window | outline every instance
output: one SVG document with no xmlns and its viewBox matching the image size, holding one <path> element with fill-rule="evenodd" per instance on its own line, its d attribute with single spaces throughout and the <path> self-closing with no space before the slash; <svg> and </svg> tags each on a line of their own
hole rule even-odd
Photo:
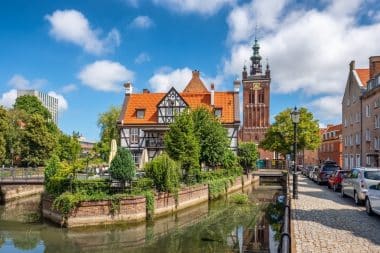
<svg viewBox="0 0 380 253">
<path fill-rule="evenodd" d="M 371 141 L 370 131 L 367 127 L 365 134 L 366 141 Z"/>
<path fill-rule="evenodd" d="M 136 112 L 136 118 L 141 119 L 143 119 L 145 116 L 145 109 L 137 109 Z"/>
<path fill-rule="evenodd" d="M 347 107 L 348 106 L 350 105 L 350 101 L 349 98 L 347 98 L 346 103 Z"/>
<path fill-rule="evenodd" d="M 375 123 L 374 121 L 375 124 L 375 129 L 379 128 L 379 124 L 378 115 L 375 115 L 374 118 Z"/>
<path fill-rule="evenodd" d="M 215 117 L 220 118 L 221 118 L 222 114 L 222 109 L 220 108 L 216 108 L 214 111 L 214 113 Z"/>
<path fill-rule="evenodd" d="M 259 92 L 259 98 L 258 96 L 259 103 L 264 103 L 264 92 L 265 91 L 261 90 Z"/>
<path fill-rule="evenodd" d="M 344 126 L 347 127 L 347 118 L 345 118 L 344 121 Z"/>
<path fill-rule="evenodd" d="M 130 131 L 130 140 L 131 144 L 135 144 L 139 142 L 139 129 L 137 128 L 131 128 Z"/>
<path fill-rule="evenodd" d="M 356 122 L 359 123 L 359 118 L 360 120 L 359 113 L 360 112 L 357 112 L 356 115 Z"/>
<path fill-rule="evenodd" d="M 366 117 L 370 117 L 370 106 L 368 105 L 366 105 Z"/>
<path fill-rule="evenodd" d="M 369 166 L 370 166 L 371 162 L 370 156 L 366 156 L 366 165 Z"/>
<path fill-rule="evenodd" d="M 132 152 L 132 157 L 134 161 L 134 162 L 137 166 L 140 162 L 140 159 L 141 155 L 138 151 L 136 152 Z"/>
<path fill-rule="evenodd" d="M 360 144 L 360 135 L 361 134 L 357 133 L 355 135 L 355 144 L 358 145 Z"/>
<path fill-rule="evenodd" d="M 249 91 L 249 104 L 255 104 L 255 97 L 254 90 L 252 87 Z"/>
<path fill-rule="evenodd" d="M 360 163 L 360 154 L 356 154 L 356 167 L 360 167 L 361 166 Z"/>
</svg>

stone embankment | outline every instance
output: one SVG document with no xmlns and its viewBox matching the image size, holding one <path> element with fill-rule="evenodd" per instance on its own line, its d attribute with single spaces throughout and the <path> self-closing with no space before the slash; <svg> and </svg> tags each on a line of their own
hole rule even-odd
<svg viewBox="0 0 380 253">
<path fill-rule="evenodd" d="M 52 204 L 53 200 L 47 197 L 43 197 L 42 206 L 42 211 L 43 217 L 66 227 L 74 227 L 94 225 L 109 224 L 124 222 L 135 222 L 144 221 L 147 217 L 147 205 L 145 196 L 138 196 L 134 197 L 130 197 L 120 200 L 117 212 L 111 200 L 103 201 L 82 201 L 70 214 L 65 217 L 52 208 Z M 209 200 L 209 186 L 206 184 L 182 188 L 178 193 L 177 197 L 171 194 L 163 193 L 159 193 L 155 194 L 154 209 L 154 217 L 161 216 L 167 214 L 205 202 Z M 235 179 L 227 189 L 226 193 L 230 193 L 236 191 L 241 190 L 246 186 L 253 184 L 251 183 L 259 184 L 259 178 L 248 175 L 244 175 Z"/>
<path fill-rule="evenodd" d="M 0 188 L 0 203 L 5 203 L 12 200 L 29 196 L 33 195 L 40 194 L 44 191 L 44 186 L 42 185 L 1 185 Z"/>
</svg>

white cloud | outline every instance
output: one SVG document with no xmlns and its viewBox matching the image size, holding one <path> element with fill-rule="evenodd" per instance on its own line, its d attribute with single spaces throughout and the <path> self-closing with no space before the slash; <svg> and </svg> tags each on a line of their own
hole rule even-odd
<svg viewBox="0 0 380 253">
<path fill-rule="evenodd" d="M 17 97 L 17 91 L 16 89 L 12 89 L 7 92 L 3 93 L 0 99 L 0 105 L 2 105 L 8 108 L 11 108 L 14 104 Z"/>
<path fill-rule="evenodd" d="M 112 29 L 107 36 L 103 39 L 99 38 L 100 31 L 92 29 L 89 22 L 84 15 L 80 12 L 76 10 L 57 10 L 50 15 L 46 15 L 44 19 L 48 20 L 51 26 L 50 31 L 50 35 L 59 41 L 63 41 L 70 42 L 82 47 L 86 52 L 92 53 L 98 55 L 110 51 L 114 47 L 120 45 L 120 37 L 119 33 L 116 29 Z"/>
<path fill-rule="evenodd" d="M 330 94 L 339 95 L 343 93 L 346 80 L 349 62 L 353 59 L 357 60 L 357 66 L 368 66 L 368 57 L 380 53 L 380 43 L 369 43 L 380 40 L 380 23 L 360 26 L 355 22 L 355 10 L 358 11 L 358 1 L 352 0 L 346 3 L 352 8 L 349 13 L 343 11 L 338 16 L 335 5 L 339 5 L 337 1 L 333 1 L 323 9 L 319 11 L 315 9 L 290 11 L 285 15 L 278 16 L 274 26 L 269 29 L 259 41 L 261 48 L 260 53 L 264 60 L 268 56 L 272 72 L 272 91 L 282 93 L 289 93 L 299 91 L 309 95 Z M 224 63 L 224 70 L 226 74 L 235 75 L 240 75 L 244 62 L 250 63 L 249 58 L 252 54 L 251 45 L 243 42 L 253 40 L 252 34 L 247 34 L 245 38 L 242 32 L 235 36 L 235 43 L 231 45 L 231 55 Z M 232 35 L 236 25 L 229 24 Z"/>
<path fill-rule="evenodd" d="M 40 88 L 49 82 L 45 79 L 40 78 L 38 79 L 29 80 L 22 75 L 18 74 L 14 74 L 8 82 L 9 83 L 7 84 L 16 89 L 21 89 L 19 90 L 26 89 L 36 89 Z"/>
<path fill-rule="evenodd" d="M 48 94 L 50 96 L 58 99 L 58 111 L 61 112 L 62 112 L 68 109 L 68 104 L 66 100 L 62 95 L 57 93 L 54 91 L 49 91 Z"/>
<path fill-rule="evenodd" d="M 278 19 L 282 12 L 288 1 L 286 0 L 257 0 L 234 8 L 233 9 L 228 16 L 227 21 L 229 27 L 229 31 L 228 38 L 233 42 L 245 41 L 249 39 L 254 35 L 259 37 L 260 34 L 254 34 L 256 26 L 259 30 L 259 31 L 271 29 L 278 25 Z"/>
<path fill-rule="evenodd" d="M 149 54 L 143 52 L 141 53 L 135 58 L 134 62 L 137 64 L 141 64 L 147 62 L 151 61 L 150 60 L 150 58 Z"/>
<path fill-rule="evenodd" d="M 206 0 L 208 1 L 200 0 L 153 0 L 154 3 L 162 6 L 169 9 L 174 12 L 185 13 L 195 13 L 203 15 L 210 15 L 214 14 L 221 9 L 224 5 L 230 5 L 234 4 L 237 0 Z"/>
<path fill-rule="evenodd" d="M 154 22 L 153 21 L 150 17 L 146 16 L 138 16 L 131 22 L 130 26 L 133 27 L 142 29 L 146 29 L 151 27 L 154 26 Z"/>
<path fill-rule="evenodd" d="M 324 96 L 316 99 L 307 105 L 307 107 L 309 107 L 311 111 L 315 113 L 315 118 L 319 119 L 321 122 L 326 123 L 330 122 L 332 120 L 340 119 L 341 115 L 341 96 Z"/>
<path fill-rule="evenodd" d="M 100 60 L 88 65 L 83 68 L 78 75 L 78 77 L 84 85 L 86 85 L 96 90 L 105 91 L 120 91 L 122 87 L 122 83 L 128 81 L 133 81 L 134 73 L 119 63 L 105 60 Z"/>
<path fill-rule="evenodd" d="M 61 90 L 63 93 L 69 93 L 73 91 L 77 90 L 77 86 L 74 84 L 68 84 L 64 86 L 63 86 Z"/>
<path fill-rule="evenodd" d="M 171 87 L 175 87 L 178 92 L 182 92 L 186 85 L 188 84 L 192 77 L 192 70 L 187 67 L 180 69 L 171 69 L 167 67 L 163 67 L 156 72 L 148 81 L 152 90 L 155 92 L 167 92 Z M 201 79 L 208 90 L 211 83 L 214 83 L 216 87 L 223 81 L 223 76 L 219 75 L 215 77 L 208 77 L 207 75 L 203 75 L 201 71 Z"/>
</svg>

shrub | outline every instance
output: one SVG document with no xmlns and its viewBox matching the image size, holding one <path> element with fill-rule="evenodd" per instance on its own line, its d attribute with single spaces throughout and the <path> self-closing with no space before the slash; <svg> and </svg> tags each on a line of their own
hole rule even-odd
<svg viewBox="0 0 380 253">
<path fill-rule="evenodd" d="M 143 191 L 152 189 L 154 187 L 154 183 L 153 179 L 149 178 L 141 178 L 137 180 L 134 188 L 138 191 Z"/>
<path fill-rule="evenodd" d="M 100 179 L 96 179 L 80 180 L 76 179 L 72 181 L 72 188 L 74 192 L 82 192 L 88 195 L 90 195 L 100 193 L 108 193 L 110 185 L 110 183 L 108 180 Z"/>
<path fill-rule="evenodd" d="M 146 203 L 146 207 L 147 219 L 152 219 L 154 214 L 154 208 L 155 196 L 153 192 L 151 191 L 146 191 L 145 193 Z"/>
<path fill-rule="evenodd" d="M 237 193 L 232 195 L 231 194 L 230 201 L 237 204 L 244 204 L 248 203 L 248 195 L 246 194 L 241 193 Z"/>
<path fill-rule="evenodd" d="M 111 164 L 109 171 L 112 177 L 113 178 L 122 181 L 124 187 L 126 181 L 131 181 L 132 179 L 135 175 L 136 171 L 134 161 L 129 150 L 123 148 L 119 148 L 116 154 L 116 155 L 112 161 Z"/>
<path fill-rule="evenodd" d="M 166 153 L 164 153 L 153 159 L 150 163 L 146 164 L 145 170 L 147 174 L 147 176 L 153 180 L 155 186 L 158 191 L 169 192 L 175 192 L 179 186 L 180 180 L 180 176 L 179 167 L 176 162 L 169 157 Z"/>
<path fill-rule="evenodd" d="M 58 211 L 62 214 L 66 216 L 67 215 L 79 204 L 82 199 L 82 195 L 78 193 L 74 194 L 69 192 L 65 192 L 56 198 L 53 203 L 53 209 L 57 210 Z"/>
</svg>

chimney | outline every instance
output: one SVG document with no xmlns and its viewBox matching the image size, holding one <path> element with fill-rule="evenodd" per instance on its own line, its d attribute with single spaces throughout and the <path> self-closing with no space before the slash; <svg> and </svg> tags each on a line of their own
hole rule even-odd
<svg viewBox="0 0 380 253">
<path fill-rule="evenodd" d="M 145 88 L 143 89 L 143 93 L 150 93 L 149 89 Z"/>
<path fill-rule="evenodd" d="M 240 122 L 240 101 L 239 94 L 241 82 L 239 80 L 235 80 L 233 83 L 234 89 L 234 118 L 235 122 Z"/>
<path fill-rule="evenodd" d="M 215 104 L 215 93 L 214 95 L 215 92 L 214 83 L 211 83 L 211 106 L 214 106 Z"/>
<path fill-rule="evenodd" d="M 200 74 L 199 70 L 193 70 L 192 73 L 193 78 L 194 77 L 198 77 L 199 79 Z"/>
<path fill-rule="evenodd" d="M 124 84 L 125 90 L 125 94 L 127 95 L 131 95 L 132 93 L 133 88 L 131 83 L 129 82 L 128 82 Z"/>
<path fill-rule="evenodd" d="M 373 78 L 380 73 L 380 56 L 371 56 L 369 59 L 369 79 L 371 79 Z"/>
<path fill-rule="evenodd" d="M 352 60 L 349 65 L 350 67 L 350 71 L 353 71 L 355 68 L 355 62 L 356 61 Z"/>
</svg>

